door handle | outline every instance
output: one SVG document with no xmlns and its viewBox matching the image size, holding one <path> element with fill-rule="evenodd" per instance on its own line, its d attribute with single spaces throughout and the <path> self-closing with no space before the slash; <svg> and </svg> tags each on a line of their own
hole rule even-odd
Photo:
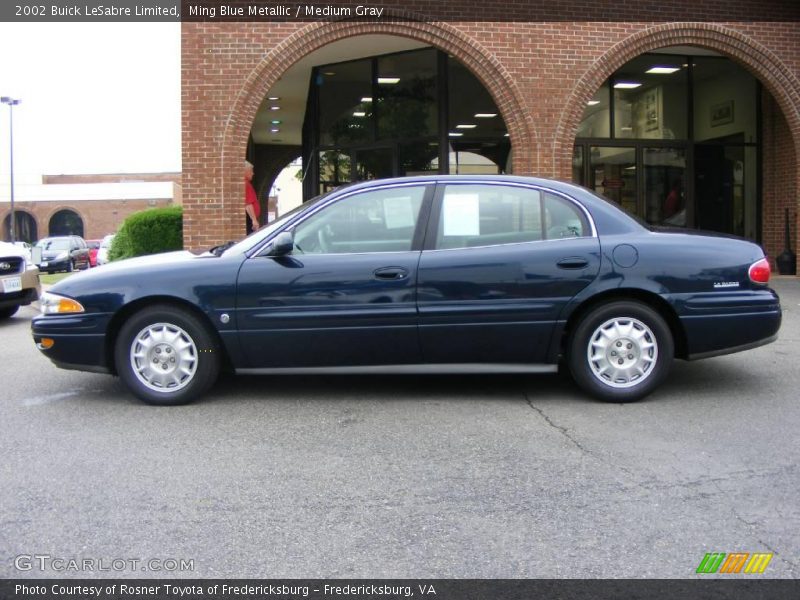
<svg viewBox="0 0 800 600">
<path fill-rule="evenodd" d="M 400 280 L 405 279 L 408 275 L 408 270 L 402 267 L 383 267 L 375 270 L 373 274 L 375 279 L 386 280 Z"/>
<path fill-rule="evenodd" d="M 580 257 L 568 257 L 560 260 L 556 263 L 559 268 L 564 269 L 572 269 L 570 270 L 582 269 L 588 266 L 589 262 L 587 259 Z"/>
</svg>

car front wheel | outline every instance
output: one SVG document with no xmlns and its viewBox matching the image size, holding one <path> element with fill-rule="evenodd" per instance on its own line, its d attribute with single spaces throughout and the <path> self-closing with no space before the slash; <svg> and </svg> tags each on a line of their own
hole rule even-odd
<svg viewBox="0 0 800 600">
<path fill-rule="evenodd" d="M 214 336 L 200 319 L 184 310 L 167 305 L 160 305 L 147 308 L 133 315 L 123 326 L 116 341 L 115 352 L 115 362 L 118 374 L 134 394 L 146 403 L 157 405 L 178 405 L 192 401 L 212 386 L 218 377 L 220 361 L 218 345 Z"/>
<path fill-rule="evenodd" d="M 592 395 L 604 401 L 617 402 L 630 402 L 638 400 L 652 392 L 668 374 L 674 356 L 674 341 L 668 325 L 658 312 L 646 305 L 630 301 L 617 301 L 599 306 L 583 317 L 574 331 L 569 343 L 568 358 L 571 373 L 579 386 Z"/>
</svg>

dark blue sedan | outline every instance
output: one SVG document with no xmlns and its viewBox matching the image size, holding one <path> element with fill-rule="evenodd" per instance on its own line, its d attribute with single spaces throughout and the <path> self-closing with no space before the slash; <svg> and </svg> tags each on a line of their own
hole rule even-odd
<svg viewBox="0 0 800 600">
<path fill-rule="evenodd" d="M 181 252 L 127 260 L 65 279 L 42 296 L 42 314 L 32 321 L 33 338 L 41 351 L 59 367 L 116 374 L 145 402 L 167 406 L 194 400 L 214 383 L 221 368 L 243 373 L 333 372 L 502 372 L 531 373 L 554 372 L 563 361 L 580 387 L 599 399 L 617 402 L 639 400 L 665 380 L 674 357 L 691 360 L 749 349 L 775 340 L 782 319 L 779 298 L 768 286 L 770 267 L 759 245 L 731 237 L 653 231 L 586 189 L 555 181 L 517 177 L 434 176 L 365 182 L 341 189 L 307 203 L 239 243 L 197 255 Z"/>
</svg>

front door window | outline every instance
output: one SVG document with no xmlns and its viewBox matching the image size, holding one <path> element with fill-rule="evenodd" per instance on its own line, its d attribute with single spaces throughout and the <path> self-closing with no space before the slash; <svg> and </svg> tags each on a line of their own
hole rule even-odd
<svg viewBox="0 0 800 600">
<path fill-rule="evenodd" d="M 421 205 L 426 188 L 422 186 L 404 186 L 360 194 L 345 199 L 323 209 L 298 225 L 294 233 L 295 251 L 300 254 L 333 254 L 387 252 L 405 252 L 411 250 Z"/>
</svg>

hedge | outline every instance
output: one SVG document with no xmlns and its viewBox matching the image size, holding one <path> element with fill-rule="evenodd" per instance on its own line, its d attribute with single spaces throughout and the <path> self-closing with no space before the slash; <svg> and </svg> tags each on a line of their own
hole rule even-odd
<svg viewBox="0 0 800 600">
<path fill-rule="evenodd" d="M 183 249 L 182 228 L 182 206 L 170 207 L 149 209 L 135 213 L 125 219 L 113 240 L 109 252 L 110 261 Z"/>
</svg>

